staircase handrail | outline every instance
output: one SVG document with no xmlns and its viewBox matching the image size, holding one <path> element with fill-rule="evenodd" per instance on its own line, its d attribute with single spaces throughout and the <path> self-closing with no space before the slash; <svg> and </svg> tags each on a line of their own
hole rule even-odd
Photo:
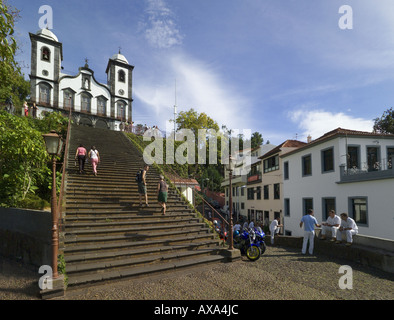
<svg viewBox="0 0 394 320">
<path fill-rule="evenodd" d="M 71 127 L 71 108 L 70 108 L 68 120 L 66 138 L 65 142 L 64 157 L 62 167 L 62 172 L 61 185 L 58 198 L 57 209 L 58 229 L 60 230 L 62 226 L 63 222 L 62 220 L 63 210 L 63 204 L 62 206 L 64 191 L 65 178 L 66 168 L 68 161 L 69 146 Z"/>
</svg>

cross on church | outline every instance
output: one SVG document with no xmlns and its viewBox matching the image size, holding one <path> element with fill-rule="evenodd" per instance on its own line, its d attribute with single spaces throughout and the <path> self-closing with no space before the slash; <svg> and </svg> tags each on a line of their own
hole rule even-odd
<svg viewBox="0 0 394 320">
<path fill-rule="evenodd" d="M 85 67 L 88 67 L 88 58 L 85 58 Z"/>
<path fill-rule="evenodd" d="M 118 49 L 119 47 L 119 54 L 121 54 L 121 49 L 122 49 L 119 45 Z"/>
</svg>

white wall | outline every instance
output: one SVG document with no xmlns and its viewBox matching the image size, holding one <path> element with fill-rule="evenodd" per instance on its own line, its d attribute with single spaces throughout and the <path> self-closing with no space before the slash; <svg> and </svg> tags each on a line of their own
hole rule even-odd
<svg viewBox="0 0 394 320">
<path fill-rule="evenodd" d="M 376 145 L 377 139 L 380 145 L 381 159 L 386 158 L 386 147 L 394 145 L 394 139 L 387 140 L 370 137 L 350 137 L 346 138 L 338 137 L 332 140 L 319 144 L 284 157 L 283 161 L 289 163 L 289 179 L 284 181 L 284 198 L 290 199 L 290 217 L 284 216 L 285 230 L 291 231 L 293 236 L 303 236 L 303 230 L 298 226 L 303 213 L 303 198 L 313 198 L 313 204 L 315 215 L 320 224 L 323 216 L 323 198 L 336 198 L 336 210 L 338 214 L 342 212 L 349 212 L 349 197 L 367 197 L 367 204 L 368 226 L 359 225 L 359 233 L 361 234 L 390 239 L 394 239 L 394 179 L 385 179 L 337 184 L 340 180 L 340 165 L 346 163 L 346 145 L 360 145 L 360 162 L 364 164 L 367 160 L 366 150 L 367 146 Z M 334 147 L 334 172 L 322 173 L 321 151 L 330 147 Z M 309 154 L 312 156 L 312 176 L 302 177 L 302 157 Z"/>
</svg>

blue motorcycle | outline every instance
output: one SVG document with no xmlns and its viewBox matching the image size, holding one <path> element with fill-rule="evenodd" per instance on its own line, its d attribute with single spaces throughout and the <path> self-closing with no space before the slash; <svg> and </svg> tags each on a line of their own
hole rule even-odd
<svg viewBox="0 0 394 320">
<path fill-rule="evenodd" d="M 239 230 L 234 232 L 234 247 L 241 250 L 241 254 L 246 254 L 247 258 L 252 261 L 258 260 L 262 254 L 264 254 L 266 247 L 264 240 L 265 234 L 260 228 L 253 228 L 249 229 L 244 229 L 240 234 Z"/>
</svg>

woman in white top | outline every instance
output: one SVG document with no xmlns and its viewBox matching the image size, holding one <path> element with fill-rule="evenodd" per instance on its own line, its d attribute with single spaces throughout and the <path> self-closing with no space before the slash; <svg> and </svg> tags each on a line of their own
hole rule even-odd
<svg viewBox="0 0 394 320">
<path fill-rule="evenodd" d="M 100 162 L 100 156 L 98 151 L 95 146 L 92 146 L 91 149 L 88 154 L 89 158 L 90 158 L 93 169 L 93 172 L 96 177 L 97 175 L 97 166 Z"/>
</svg>

